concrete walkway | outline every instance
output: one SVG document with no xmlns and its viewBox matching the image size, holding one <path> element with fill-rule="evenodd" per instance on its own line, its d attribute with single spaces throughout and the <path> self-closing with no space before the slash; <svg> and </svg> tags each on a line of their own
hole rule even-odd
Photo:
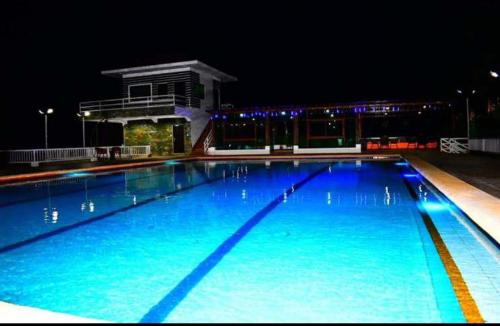
<svg viewBox="0 0 500 326">
<path fill-rule="evenodd" d="M 491 236 L 498 243 L 500 243 L 500 199 L 475 187 L 460 179 L 415 156 L 410 156 L 407 157 L 413 167 L 436 187 L 457 206 L 468 215 L 471 219 Z"/>
<path fill-rule="evenodd" d="M 403 154 L 404 157 L 417 157 L 426 161 L 446 172 L 500 199 L 500 155 L 488 154 L 448 154 L 435 151 L 416 151 L 411 153 Z"/>
<path fill-rule="evenodd" d="M 59 313 L 37 308 L 16 305 L 0 301 L 0 323 L 48 323 L 52 324 L 67 323 L 73 324 L 80 323 L 84 324 L 95 323 L 111 323 L 107 321 L 84 318 L 67 314 Z"/>
</svg>

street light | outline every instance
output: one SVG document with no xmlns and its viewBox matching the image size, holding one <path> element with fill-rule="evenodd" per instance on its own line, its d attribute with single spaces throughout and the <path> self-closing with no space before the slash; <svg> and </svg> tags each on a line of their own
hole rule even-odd
<svg viewBox="0 0 500 326">
<path fill-rule="evenodd" d="M 469 113 L 469 94 L 466 94 L 466 111 L 467 129 L 467 136 L 468 140 L 470 137 L 470 129 L 469 122 L 470 124 L 469 118 L 470 120 Z M 463 94 L 465 92 L 461 91 L 463 90 L 457 89 L 457 93 L 459 94 Z M 471 91 L 471 95 L 475 94 L 476 92 L 475 88 Z"/>
<path fill-rule="evenodd" d="M 78 114 L 76 115 L 82 119 L 82 142 L 84 149 L 85 147 L 85 117 L 91 116 L 89 111 L 83 111 L 83 115 L 82 113 L 76 113 Z"/>
<path fill-rule="evenodd" d="M 41 109 L 37 111 L 42 115 L 44 115 L 45 125 L 45 147 L 47 150 L 48 146 L 48 138 L 47 123 L 48 115 L 53 113 L 55 111 L 51 108 L 48 108 L 44 110 Z"/>
<path fill-rule="evenodd" d="M 490 71 L 490 76 L 492 76 L 494 78 L 498 78 L 499 75 L 498 74 L 496 71 Z"/>
</svg>

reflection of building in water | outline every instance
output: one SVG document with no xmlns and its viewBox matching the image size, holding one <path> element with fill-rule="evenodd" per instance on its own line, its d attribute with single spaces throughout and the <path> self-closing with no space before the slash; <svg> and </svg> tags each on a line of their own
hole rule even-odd
<svg viewBox="0 0 500 326">
<path fill-rule="evenodd" d="M 50 181 L 46 182 L 47 187 L 47 191 L 48 207 L 43 208 L 43 215 L 44 223 L 46 224 L 50 224 L 50 223 L 54 224 L 58 222 L 59 218 L 59 212 L 56 207 L 52 207 L 52 203 L 51 188 Z"/>
<path fill-rule="evenodd" d="M 85 199 L 82 203 L 81 206 L 81 211 L 83 212 L 87 210 L 91 213 L 93 213 L 95 210 L 95 205 L 93 201 L 88 199 L 88 188 L 87 179 L 84 179 L 84 187 Z"/>
<path fill-rule="evenodd" d="M 427 194 L 428 195 L 427 191 L 424 191 L 424 189 L 422 184 L 419 184 L 418 189 L 418 195 L 421 200 L 426 201 L 428 200 Z"/>
</svg>

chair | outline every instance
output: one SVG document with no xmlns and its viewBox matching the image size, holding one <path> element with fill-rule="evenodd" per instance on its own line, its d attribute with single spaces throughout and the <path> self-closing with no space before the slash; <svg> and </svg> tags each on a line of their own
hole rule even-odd
<svg viewBox="0 0 500 326">
<path fill-rule="evenodd" d="M 398 144 L 398 149 L 408 149 L 409 143 L 406 141 L 400 141 Z"/>
<path fill-rule="evenodd" d="M 100 158 L 106 158 L 108 155 L 108 150 L 106 148 L 102 148 L 96 147 L 95 149 L 97 158 L 99 159 Z"/>
<path fill-rule="evenodd" d="M 110 159 L 113 160 L 116 158 L 117 155 L 121 160 L 121 148 L 119 147 L 112 147 L 110 151 Z"/>
<path fill-rule="evenodd" d="M 429 149 L 436 149 L 438 148 L 438 144 L 437 141 L 430 141 L 432 142 L 428 142 L 426 145 L 426 148 Z"/>
<path fill-rule="evenodd" d="M 411 149 L 417 149 L 418 144 L 416 138 L 410 138 L 408 142 L 408 147 L 406 148 Z"/>
<path fill-rule="evenodd" d="M 380 144 L 380 148 L 383 149 L 388 149 L 390 148 L 389 143 L 389 138 L 385 136 L 386 137 L 381 137 Z"/>
<path fill-rule="evenodd" d="M 367 149 L 376 150 L 374 149 L 379 149 L 380 147 L 378 143 L 373 142 L 369 141 L 367 145 Z"/>
</svg>

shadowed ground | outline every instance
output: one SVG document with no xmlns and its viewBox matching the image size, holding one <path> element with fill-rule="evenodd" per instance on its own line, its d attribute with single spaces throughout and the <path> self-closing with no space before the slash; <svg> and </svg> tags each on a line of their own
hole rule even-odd
<svg viewBox="0 0 500 326">
<path fill-rule="evenodd" d="M 500 155 L 480 153 L 460 154 L 448 154 L 435 151 L 420 151 L 403 155 L 408 157 L 412 155 L 416 156 L 451 174 L 468 183 L 500 199 Z"/>
</svg>

